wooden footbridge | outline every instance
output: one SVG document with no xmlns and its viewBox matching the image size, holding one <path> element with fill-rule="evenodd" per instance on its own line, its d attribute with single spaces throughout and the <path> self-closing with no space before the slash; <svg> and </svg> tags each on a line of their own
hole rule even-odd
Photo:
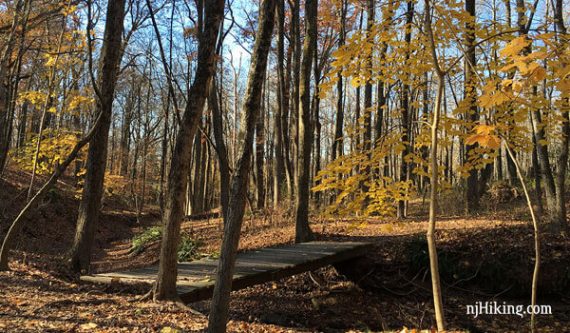
<svg viewBox="0 0 570 333">
<path fill-rule="evenodd" d="M 316 241 L 261 249 L 240 253 L 237 257 L 235 271 L 233 278 L 232 290 L 237 290 L 301 273 L 314 270 L 328 265 L 350 260 L 364 255 L 371 247 L 371 243 L 355 242 L 320 242 Z M 210 298 L 214 287 L 218 260 L 207 258 L 189 262 L 178 263 L 178 272 L 177 289 L 183 302 L 189 303 Z M 81 280 L 90 282 L 112 284 L 152 284 L 157 276 L 158 265 L 149 267 L 115 272 L 81 276 Z"/>
</svg>

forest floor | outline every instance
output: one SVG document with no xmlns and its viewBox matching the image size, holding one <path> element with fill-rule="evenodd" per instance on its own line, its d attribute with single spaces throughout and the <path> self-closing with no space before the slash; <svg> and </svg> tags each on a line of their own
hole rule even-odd
<svg viewBox="0 0 570 333">
<path fill-rule="evenodd" d="M 389 219 L 339 219 L 312 217 L 312 227 L 318 240 L 353 240 L 374 242 L 375 248 L 365 258 L 345 266 L 331 267 L 252 287 L 232 293 L 229 332 L 342 332 L 401 331 L 405 328 L 431 329 L 434 325 L 424 232 L 427 225 L 426 206 L 419 200 L 410 206 L 410 218 L 400 221 Z M 12 272 L 0 272 L 0 332 L 177 332 L 201 332 L 206 325 L 209 301 L 198 302 L 190 305 L 204 315 L 193 314 L 174 305 L 137 300 L 148 288 L 95 285 L 78 281 L 78 277 L 67 270 L 64 258 L 73 238 L 78 203 L 72 185 L 63 181 L 29 219 L 11 263 Z M 467 217 L 457 213 L 458 200 L 443 200 L 437 236 L 446 316 L 449 328 L 458 331 L 483 332 L 528 332 L 530 315 L 481 315 L 476 318 L 466 313 L 466 307 L 477 302 L 496 301 L 500 304 L 528 305 L 533 262 L 533 241 L 528 214 L 522 201 L 514 201 L 497 207 L 485 207 L 480 215 Z M 93 271 L 106 271 L 154 264 L 158 258 L 158 243 L 151 243 L 135 256 L 130 251 L 132 237 L 159 223 L 159 214 L 155 211 L 139 216 L 110 198 L 105 204 L 96 236 Z M 540 332 L 570 332 L 570 238 L 566 235 L 545 237 L 539 303 L 551 306 L 552 314 L 537 316 Z M 245 218 L 239 250 L 245 250 L 291 243 L 294 237 L 292 219 L 278 211 Z M 23 204 L 28 176 L 8 170 L 7 181 L 0 180 L 0 236 L 4 236 L 10 222 Z M 200 243 L 199 252 L 208 255 L 217 254 L 221 241 L 221 222 L 219 218 L 205 216 L 184 222 L 184 232 Z"/>
</svg>

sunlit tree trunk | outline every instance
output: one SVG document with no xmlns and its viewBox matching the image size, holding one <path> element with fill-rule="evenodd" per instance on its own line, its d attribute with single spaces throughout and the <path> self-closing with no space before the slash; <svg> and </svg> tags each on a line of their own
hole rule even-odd
<svg viewBox="0 0 570 333">
<path fill-rule="evenodd" d="M 425 23 L 424 27 L 427 34 L 434 69 L 437 75 L 437 93 L 432 116 L 431 133 L 430 162 L 430 195 L 429 218 L 428 227 L 426 235 L 428 246 L 432 287 L 435 315 L 438 331 L 445 331 L 445 323 L 439 269 L 438 258 L 435 238 L 436 224 L 437 194 L 439 181 L 437 153 L 438 145 L 438 139 L 439 121 L 442 105 L 442 97 L 445 86 L 445 77 L 446 73 L 440 67 L 436 49 L 435 41 L 432 29 L 431 12 L 431 5 L 429 0 L 425 0 Z"/>
<path fill-rule="evenodd" d="M 172 158 L 168 180 L 168 190 L 165 200 L 165 209 L 162 217 L 164 229 L 161 245 L 159 268 L 157 279 L 154 288 L 154 300 L 179 300 L 176 289 L 177 269 L 177 249 L 180 237 L 180 229 L 185 209 L 185 192 L 187 183 L 186 178 L 190 169 L 191 146 L 201 118 L 205 102 L 209 91 L 212 78 L 215 72 L 215 48 L 224 11 L 224 0 L 208 0 L 205 5 L 205 19 L 204 30 L 200 33 L 197 66 L 193 82 L 188 92 L 187 103 L 172 154 Z"/>
<path fill-rule="evenodd" d="M 226 327 L 229 309 L 229 299 L 232 286 L 232 280 L 241 227 L 246 204 L 247 190 L 253 152 L 253 148 L 255 127 L 260 110 L 263 81 L 265 76 L 268 55 L 271 44 L 271 39 L 275 18 L 274 12 L 276 0 L 265 0 L 260 4 L 259 25 L 252 55 L 244 106 L 244 114 L 245 136 L 241 154 L 231 181 L 230 198 L 228 206 L 227 218 L 224 224 L 224 232 L 222 245 L 216 277 L 216 282 L 210 307 L 208 333 L 221 333 L 226 331 Z"/>
<path fill-rule="evenodd" d="M 300 12 L 301 0 L 293 0 L 291 24 L 291 35 L 293 48 L 292 61 L 292 79 L 290 119 L 289 123 L 290 127 L 289 133 L 290 137 L 290 147 L 292 172 L 292 176 L 295 181 L 292 196 L 298 196 L 298 185 L 297 180 L 300 166 L 299 165 L 300 146 L 299 142 L 300 138 L 299 120 L 300 116 L 300 90 L 301 51 L 301 40 L 300 31 L 301 27 L 300 20 Z"/>
<path fill-rule="evenodd" d="M 285 72 L 283 104 L 284 102 L 281 125 L 282 124 L 284 156 L 285 162 L 285 168 L 287 180 L 287 191 L 290 198 L 294 195 L 294 180 L 295 182 L 294 171 L 290 138 L 291 130 L 290 122 L 292 122 L 290 109 L 292 65 L 293 47 L 289 44 L 287 51 L 287 56 Z"/>
<path fill-rule="evenodd" d="M 127 95 L 123 111 L 123 115 L 121 128 L 120 149 L 120 169 L 119 174 L 122 176 L 127 176 L 129 167 L 129 155 L 131 143 L 131 126 L 135 97 L 134 95 L 136 91 L 134 78 L 131 84 L 131 89 Z"/>
<path fill-rule="evenodd" d="M 319 63 L 318 51 L 313 52 L 314 60 L 313 73 L 315 84 L 315 88 L 312 100 L 312 122 L 314 125 L 314 131 L 315 139 L 313 176 L 318 174 L 321 169 L 321 137 L 322 125 L 320 121 L 320 108 L 319 85 L 321 78 L 321 68 L 322 62 L 326 61 L 323 54 L 321 63 Z M 316 192 L 314 195 L 314 201 L 317 206 L 320 204 L 320 192 Z M 318 180 L 315 184 L 316 185 L 320 183 Z"/>
<path fill-rule="evenodd" d="M 268 103 L 263 103 L 264 107 L 261 108 L 261 112 L 257 118 L 256 128 L 255 153 L 256 168 L 255 166 L 256 176 L 256 183 L 257 209 L 262 210 L 265 206 L 265 186 L 264 181 L 265 177 L 264 172 L 264 163 L 265 135 L 265 114 L 268 108 Z M 264 85 L 263 94 L 267 94 L 267 79 Z"/>
<path fill-rule="evenodd" d="M 115 86 L 118 78 L 122 41 L 123 27 L 125 12 L 125 0 L 112 0 L 108 2 L 101 62 L 100 67 L 101 69 L 97 85 L 98 95 L 96 113 L 101 115 L 101 125 L 96 131 L 89 145 L 87 160 L 87 166 L 74 241 L 70 253 L 72 269 L 77 272 L 82 271 L 89 271 L 94 234 L 99 215 L 103 193 L 103 185 L 106 166 L 108 137 L 111 120 Z"/>
<path fill-rule="evenodd" d="M 296 227 L 295 242 L 305 242 L 313 239 L 312 231 L 309 226 L 309 198 L 310 176 L 310 159 L 313 136 L 312 126 L 311 125 L 310 90 L 311 68 L 317 44 L 317 16 L 318 0 L 306 0 L 305 5 L 305 37 L 303 47 L 303 57 L 301 68 L 299 86 L 300 99 L 299 118 L 299 161 L 297 175 L 296 212 Z"/>
<path fill-rule="evenodd" d="M 275 143 L 274 148 L 274 172 L 273 203 L 274 207 L 278 206 L 287 189 L 286 182 L 285 158 L 284 151 L 284 136 L 283 129 L 287 123 L 283 121 L 283 115 L 286 114 L 285 108 L 288 104 L 285 100 L 286 96 L 285 87 L 285 60 L 284 47 L 285 33 L 284 29 L 285 13 L 285 0 L 278 0 L 276 8 L 277 24 L 277 38 L 278 36 L 277 50 L 278 91 L 277 98 L 278 101 L 277 111 L 274 117 L 274 139 Z"/>
<path fill-rule="evenodd" d="M 212 81 L 212 85 L 208 99 L 208 104 L 212 111 L 212 124 L 214 135 L 214 139 L 216 143 L 216 148 L 218 157 L 220 174 L 220 201 L 222 209 L 222 215 L 225 220 L 228 207 L 229 195 L 229 189 L 227 185 L 230 183 L 230 172 L 227 148 L 223 136 L 223 124 L 221 107 L 219 103 L 216 79 L 215 77 Z"/>
</svg>

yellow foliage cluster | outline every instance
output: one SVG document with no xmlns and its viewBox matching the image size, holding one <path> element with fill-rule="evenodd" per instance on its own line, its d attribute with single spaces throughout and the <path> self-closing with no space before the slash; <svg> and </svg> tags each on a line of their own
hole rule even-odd
<svg viewBox="0 0 570 333">
<path fill-rule="evenodd" d="M 510 27 L 499 22 L 486 26 L 475 22 L 476 40 L 489 41 L 489 53 L 499 57 L 485 64 L 482 60 L 475 67 L 475 77 L 465 91 L 468 98 L 457 102 L 457 108 L 449 115 L 446 110 L 441 117 L 439 136 L 440 149 L 445 149 L 458 142 L 470 146 L 467 158 L 459 168 L 460 175 L 467 177 L 472 169 L 480 170 L 494 161 L 504 140 L 517 151 L 527 151 L 532 148 L 532 133 L 529 118 L 533 111 L 540 110 L 543 116 L 537 128 L 545 130 L 546 138 L 537 143 L 545 145 L 562 137 L 559 126 L 567 121 L 566 112 L 570 111 L 570 49 L 569 36 L 551 33 L 517 36 L 505 33 Z M 320 98 L 324 98 L 334 89 L 340 77 L 345 77 L 354 88 L 380 80 L 392 90 L 399 90 L 405 83 L 414 92 L 421 91 L 432 82 L 433 62 L 423 35 L 415 36 L 417 42 L 408 44 L 401 38 L 402 32 L 387 25 L 394 25 L 409 30 L 397 15 L 391 20 L 384 20 L 392 9 L 382 12 L 382 20 L 367 31 L 357 31 L 348 37 L 346 43 L 332 54 L 334 61 L 319 89 Z M 399 154 L 409 142 L 401 142 L 400 135 L 389 133 L 377 147 L 367 151 L 362 143 L 355 151 L 332 162 L 316 177 L 318 185 L 312 190 L 336 194 L 336 200 L 327 211 L 339 214 L 388 215 L 393 214 L 395 202 L 411 195 L 412 185 L 381 177 L 386 156 Z M 441 67 L 447 69 L 446 74 L 451 78 L 462 73 L 462 52 L 453 52 L 457 47 L 450 44 L 462 39 L 465 23 L 474 19 L 463 10 L 464 2 L 458 1 L 434 2 L 434 11 L 438 19 L 433 22 L 435 41 Z M 431 114 L 421 113 L 418 122 L 424 124 L 414 138 L 412 152 L 403 158 L 415 168 L 411 171 L 420 176 L 430 175 L 425 153 L 430 146 L 429 126 Z M 347 130 L 348 137 L 362 133 L 364 122 L 358 120 L 355 127 Z M 470 115 L 480 110 L 481 120 L 473 121 Z M 409 107 L 421 110 L 422 103 L 417 100 Z M 540 85 L 552 87 L 551 91 L 542 93 Z M 451 185 L 440 182 L 444 191 Z M 433 107 L 433 102 L 428 101 L 426 108 Z M 478 108 L 472 108 L 472 101 L 476 101 Z M 392 107 L 389 112 L 400 112 Z M 387 117 L 396 118 L 400 115 L 395 114 Z M 385 46 L 388 52 L 382 53 Z"/>
<path fill-rule="evenodd" d="M 53 172 L 55 166 L 62 162 L 69 154 L 77 143 L 80 133 L 70 131 L 57 133 L 51 130 L 44 131 L 38 156 L 36 174 L 48 174 Z M 38 136 L 36 135 L 26 142 L 23 147 L 16 150 L 11 153 L 14 161 L 18 164 L 21 169 L 31 172 L 33 170 L 34 158 L 38 140 Z M 85 147 L 80 153 L 77 160 L 81 161 L 84 157 Z"/>
<path fill-rule="evenodd" d="M 65 100 L 62 111 L 66 111 L 73 112 L 77 113 L 82 107 L 91 107 L 95 102 L 94 98 L 89 96 L 83 95 L 78 91 L 70 91 L 68 95 Z M 17 101 L 19 104 L 28 103 L 36 107 L 37 110 L 41 110 L 46 105 L 46 101 L 48 97 L 47 94 L 41 91 L 34 91 L 30 90 L 20 92 Z M 47 112 L 53 113 L 57 113 L 57 108 L 54 106 L 52 106 L 47 109 Z M 53 94 L 51 98 L 54 98 Z"/>
<path fill-rule="evenodd" d="M 345 215 L 352 215 L 357 214 L 365 216 L 390 216 L 395 213 L 396 205 L 399 200 L 408 200 L 412 191 L 412 183 L 407 181 L 397 181 L 389 177 L 381 176 L 385 163 L 385 158 L 391 153 L 401 153 L 403 147 L 400 133 L 390 133 L 378 141 L 374 148 L 367 150 L 359 149 L 347 155 L 341 156 L 326 166 L 316 177 L 317 185 L 311 189 L 315 192 L 331 193 L 336 195 L 333 204 L 326 208 L 326 214 Z"/>
<path fill-rule="evenodd" d="M 112 174 L 108 172 L 105 174 L 104 185 L 106 195 L 110 196 L 116 194 L 125 194 L 128 192 L 128 188 L 130 183 L 128 177 L 117 175 Z"/>
<path fill-rule="evenodd" d="M 19 93 L 18 103 L 22 103 L 27 102 L 35 106 L 39 107 L 43 106 L 46 102 L 47 98 L 48 97 L 46 93 L 39 91 L 23 91 Z"/>
<path fill-rule="evenodd" d="M 559 139 L 562 135 L 559 129 L 561 124 L 566 121 L 563 113 L 568 111 L 566 99 L 570 93 L 570 54 L 568 46 L 557 43 L 554 39 L 554 34 L 548 33 L 534 36 L 526 35 L 517 37 L 511 40 L 499 53 L 507 62 L 499 68 L 497 72 L 507 74 L 502 80 L 498 75 L 490 78 L 482 88 L 482 92 L 478 99 L 479 105 L 488 112 L 488 120 L 494 125 L 480 124 L 474 127 L 471 134 L 466 140 L 466 144 L 477 144 L 481 147 L 492 150 L 497 149 L 500 145 L 502 138 L 507 138 L 510 145 L 515 147 L 519 150 L 527 150 L 531 146 L 529 140 L 529 126 L 525 125 L 530 111 L 541 110 L 544 115 L 542 122 L 538 124 L 538 129 L 544 129 L 548 138 L 538 143 L 546 145 L 550 140 Z M 559 91 L 552 96 L 559 96 L 550 101 L 542 94 L 537 93 L 537 86 L 548 79 Z M 547 59 L 549 66 L 548 70 L 543 66 Z"/>
</svg>

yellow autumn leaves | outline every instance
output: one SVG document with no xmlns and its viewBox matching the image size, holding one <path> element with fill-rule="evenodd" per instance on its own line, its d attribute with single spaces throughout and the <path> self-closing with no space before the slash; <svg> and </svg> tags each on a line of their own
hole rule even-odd
<svg viewBox="0 0 570 333">
<path fill-rule="evenodd" d="M 74 91 L 72 90 L 68 92 L 61 109 L 64 112 L 76 112 L 83 107 L 88 108 L 92 106 L 95 101 L 92 97 L 84 95 L 79 91 Z M 17 102 L 21 104 L 28 102 L 37 109 L 40 110 L 46 103 L 48 97 L 47 94 L 41 91 L 23 91 L 19 93 Z M 57 108 L 53 106 L 47 109 L 48 112 L 53 113 L 57 113 Z M 56 96 L 52 95 L 54 100 Z"/>
<path fill-rule="evenodd" d="M 474 127 L 475 134 L 471 135 L 465 140 L 465 144 L 470 145 L 478 144 L 483 147 L 497 149 L 500 147 L 501 140 L 495 133 L 495 126 L 481 124 Z"/>
<path fill-rule="evenodd" d="M 528 115 L 528 110 L 535 108 L 541 108 L 545 110 L 550 107 L 536 91 L 536 86 L 547 79 L 553 81 L 561 100 L 570 93 L 570 54 L 567 47 L 553 42 L 554 34 L 548 33 L 535 36 L 519 36 L 510 41 L 499 53 L 508 63 L 498 70 L 509 75 L 501 80 L 495 77 L 488 80 L 481 90 L 481 94 L 478 99 L 479 106 L 489 111 L 490 119 L 495 125 L 478 124 L 473 129 L 473 134 L 466 138 L 465 143 L 469 145 L 477 144 L 482 147 L 493 149 L 499 149 L 501 141 L 499 131 L 512 137 L 518 129 L 515 124 L 525 121 Z M 543 64 L 548 62 L 552 73 L 548 73 Z M 533 40 L 537 42 L 536 50 L 532 53 Z M 556 114 L 552 113 L 551 119 L 554 123 L 557 119 Z M 562 107 L 559 102 L 553 104 Z M 558 122 L 566 121 L 560 118 Z M 540 142 L 540 144 L 547 144 L 547 142 Z"/>
<path fill-rule="evenodd" d="M 72 150 L 78 140 L 80 133 L 70 131 L 62 132 L 58 132 L 54 130 L 45 130 L 43 134 L 42 142 L 37 161 L 37 166 L 36 173 L 41 175 L 44 174 L 49 174 L 53 172 L 55 166 L 59 165 Z M 11 153 L 14 162 L 23 170 L 32 171 L 34 162 L 33 158 L 37 145 L 38 136 L 36 135 L 29 140 L 25 142 L 23 146 Z M 83 158 L 85 148 L 80 154 L 79 161 Z"/>
</svg>

